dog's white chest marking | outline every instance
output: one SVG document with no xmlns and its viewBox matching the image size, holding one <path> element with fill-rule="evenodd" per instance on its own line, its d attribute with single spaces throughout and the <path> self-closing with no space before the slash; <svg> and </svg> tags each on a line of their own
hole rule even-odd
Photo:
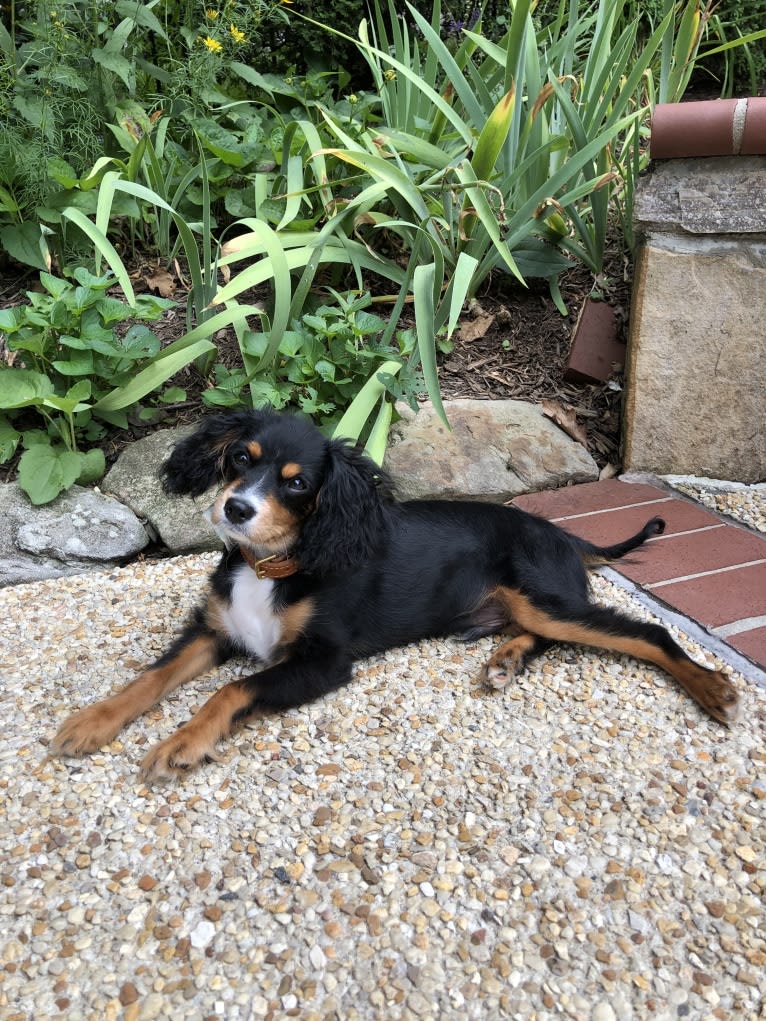
<svg viewBox="0 0 766 1021">
<path fill-rule="evenodd" d="M 233 642 L 261 660 L 268 661 L 280 639 L 281 627 L 278 617 L 274 613 L 271 605 L 274 582 L 270 579 L 258 579 L 253 570 L 243 564 L 237 572 L 232 588 L 230 605 L 224 609 L 221 615 L 223 627 Z"/>
</svg>

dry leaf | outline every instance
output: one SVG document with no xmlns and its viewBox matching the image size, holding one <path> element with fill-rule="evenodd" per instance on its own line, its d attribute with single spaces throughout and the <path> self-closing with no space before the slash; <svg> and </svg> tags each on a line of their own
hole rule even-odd
<svg viewBox="0 0 766 1021">
<path fill-rule="evenodd" d="M 587 433 L 585 427 L 577 421 L 576 412 L 571 408 L 566 408 L 556 402 L 544 399 L 541 404 L 543 414 L 550 419 L 568 434 L 572 438 L 587 448 Z"/>
<path fill-rule="evenodd" d="M 619 466 L 608 462 L 601 470 L 599 474 L 599 480 L 603 480 L 613 478 L 617 476 L 620 470 Z"/>
<path fill-rule="evenodd" d="M 475 341 L 485 336 L 488 331 L 495 323 L 495 316 L 490 314 L 482 313 L 473 319 L 462 322 L 460 327 L 459 334 L 461 340 L 467 342 Z"/>
<path fill-rule="evenodd" d="M 172 276 L 166 270 L 158 269 L 154 274 L 144 276 L 144 279 L 148 287 L 153 291 L 159 293 L 161 297 L 170 298 L 174 295 L 176 288 L 176 282 Z"/>
</svg>

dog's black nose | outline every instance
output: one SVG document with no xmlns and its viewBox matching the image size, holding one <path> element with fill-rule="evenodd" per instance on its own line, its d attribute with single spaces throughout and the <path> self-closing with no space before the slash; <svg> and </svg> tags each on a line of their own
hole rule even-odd
<svg viewBox="0 0 766 1021">
<path fill-rule="evenodd" d="M 228 520 L 234 524 L 241 524 L 247 521 L 255 515 L 255 508 L 248 502 L 236 497 L 231 497 L 226 502 L 224 506 L 224 512 Z"/>
</svg>

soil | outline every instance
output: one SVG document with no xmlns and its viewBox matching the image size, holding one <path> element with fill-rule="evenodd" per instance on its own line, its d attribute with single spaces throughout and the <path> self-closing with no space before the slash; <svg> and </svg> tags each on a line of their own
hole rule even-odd
<svg viewBox="0 0 766 1021">
<path fill-rule="evenodd" d="M 622 383 L 619 373 L 603 384 L 578 384 L 565 379 L 566 362 L 576 321 L 584 301 L 592 292 L 609 302 L 617 317 L 619 339 L 626 339 L 631 267 L 618 243 L 614 241 L 608 250 L 604 272 L 597 278 L 583 266 L 576 266 L 560 278 L 559 285 L 568 314 L 562 315 L 553 303 L 546 282 L 532 281 L 527 289 L 505 279 L 496 280 L 470 304 L 454 337 L 454 349 L 440 360 L 440 378 L 443 398 L 514 399 L 535 403 L 551 400 L 575 417 L 587 436 L 587 448 L 604 473 L 612 474 L 619 468 Z M 129 443 L 156 429 L 193 422 L 208 410 L 200 397 L 208 383 L 192 368 L 187 368 L 173 381 L 187 391 L 186 402 L 165 408 L 151 424 L 134 417 L 128 431 L 111 430 L 102 444 L 109 466 Z M 177 281 L 173 297 L 180 302 L 179 308 L 151 327 L 166 344 L 184 332 L 183 291 Z M 22 277 L 0 276 L 0 308 L 18 304 L 35 284 L 34 276 Z M 224 361 L 230 361 L 237 349 L 235 338 L 226 334 L 215 337 Z M 0 482 L 15 477 L 15 460 L 0 467 Z M 136 281 L 152 279 L 152 267 L 141 266 L 132 275 Z M 0 335 L 0 360 L 5 355 Z"/>
</svg>

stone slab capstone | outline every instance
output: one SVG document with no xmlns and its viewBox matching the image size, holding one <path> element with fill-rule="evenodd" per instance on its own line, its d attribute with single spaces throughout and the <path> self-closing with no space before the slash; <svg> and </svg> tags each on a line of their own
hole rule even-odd
<svg viewBox="0 0 766 1021">
<path fill-rule="evenodd" d="M 221 543 L 203 516 L 204 512 L 213 501 L 215 490 L 198 498 L 164 494 L 159 476 L 160 467 L 174 445 L 192 431 L 193 426 L 160 430 L 130 445 L 121 455 L 102 483 L 103 490 L 114 495 L 140 517 L 146 520 L 155 537 L 174 553 L 221 549 Z"/>
<path fill-rule="evenodd" d="M 655 163 L 649 173 L 641 177 L 636 190 L 634 209 L 634 228 L 638 234 L 672 233 L 680 235 L 689 234 L 698 236 L 766 234 L 766 204 L 764 200 L 764 178 L 766 174 L 766 160 L 763 156 L 688 158 Z"/>
<path fill-rule="evenodd" d="M 97 491 L 75 486 L 48 505 L 35 507 L 16 483 L 0 484 L 0 586 L 76 574 L 95 567 L 107 567 L 122 563 L 137 555 L 151 541 L 148 533 L 136 516 L 118 501 Z"/>
<path fill-rule="evenodd" d="M 405 498 L 433 498 L 505 501 L 525 492 L 597 480 L 599 467 L 587 451 L 544 416 L 539 406 L 513 400 L 495 401 L 458 399 L 444 403 L 451 430 L 446 427 L 430 404 L 425 404 L 416 415 L 408 406 L 398 407 L 403 419 L 394 425 L 384 465 L 396 482 L 399 493 Z"/>
</svg>

